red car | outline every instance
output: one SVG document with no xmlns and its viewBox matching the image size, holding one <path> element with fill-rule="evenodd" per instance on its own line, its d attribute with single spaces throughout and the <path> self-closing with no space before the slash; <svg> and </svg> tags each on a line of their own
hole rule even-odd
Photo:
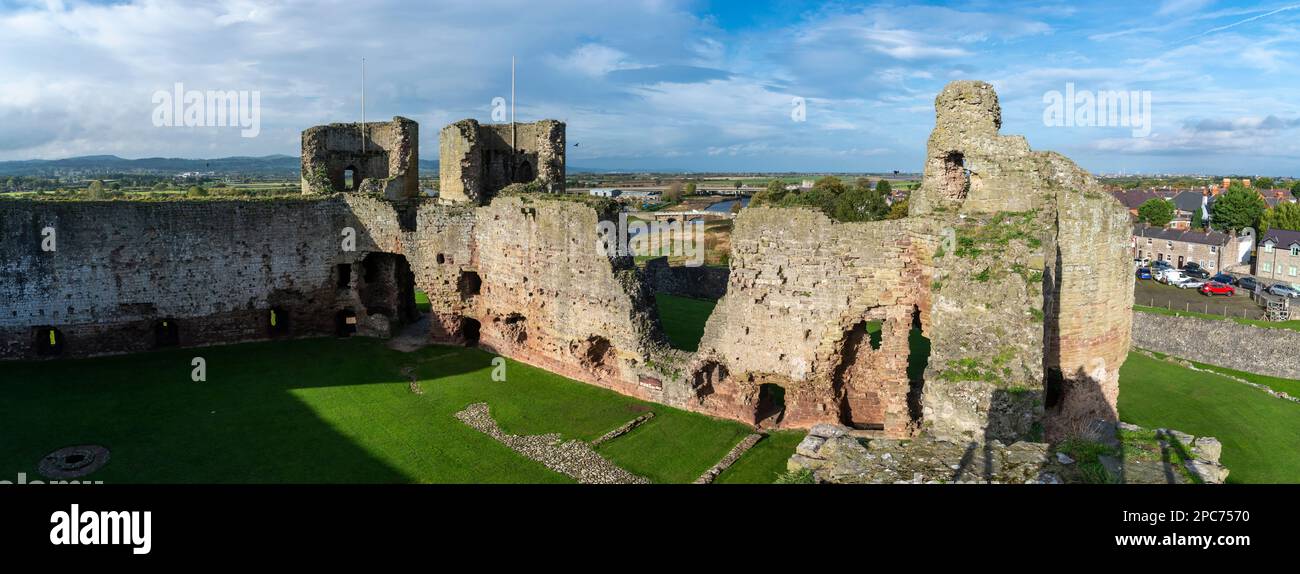
<svg viewBox="0 0 1300 574">
<path fill-rule="evenodd" d="M 1208 296 L 1221 295 L 1231 296 L 1234 295 L 1235 290 L 1232 286 L 1217 282 L 1208 282 L 1199 288 L 1199 291 L 1203 294 Z"/>
</svg>

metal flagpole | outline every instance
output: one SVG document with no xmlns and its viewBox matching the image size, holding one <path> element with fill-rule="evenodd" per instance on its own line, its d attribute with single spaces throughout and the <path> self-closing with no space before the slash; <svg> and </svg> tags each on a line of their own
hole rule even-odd
<svg viewBox="0 0 1300 574">
<path fill-rule="evenodd" d="M 515 117 L 515 78 L 516 58 L 512 55 L 511 99 L 511 113 L 512 135 L 512 151 L 518 149 L 517 144 L 517 139 Z"/>
<path fill-rule="evenodd" d="M 365 60 L 363 56 L 362 61 L 362 86 L 361 109 L 361 132 L 362 150 L 363 156 L 366 151 L 365 107 L 365 85 L 366 81 Z"/>
</svg>

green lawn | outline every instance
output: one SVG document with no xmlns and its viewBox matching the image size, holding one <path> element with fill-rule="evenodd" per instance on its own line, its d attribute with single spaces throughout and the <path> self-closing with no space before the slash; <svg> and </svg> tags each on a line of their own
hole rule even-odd
<svg viewBox="0 0 1300 574">
<path fill-rule="evenodd" d="M 431 304 L 426 293 L 417 290 L 415 293 L 416 306 L 419 311 L 423 313 L 428 313 L 431 309 Z"/>
<path fill-rule="evenodd" d="M 1238 317 L 1226 317 L 1222 315 L 1204 313 L 1192 311 L 1177 311 L 1159 307 L 1153 307 L 1141 305 L 1134 305 L 1133 310 L 1144 313 L 1197 318 L 1211 320 L 1230 320 L 1242 324 L 1266 328 L 1285 329 L 1289 330 L 1300 331 L 1300 320 L 1280 321 L 1276 322 Z"/>
<path fill-rule="evenodd" d="M 1276 391 L 1285 392 L 1292 396 L 1300 397 L 1300 381 L 1269 376 L 1235 370 L 1214 365 L 1193 362 L 1197 367 L 1240 378 L 1255 383 L 1267 386 Z"/>
<path fill-rule="evenodd" d="M 752 431 L 749 426 L 733 421 L 724 421 L 698 414 L 674 410 L 669 417 L 660 416 L 661 408 L 656 408 L 656 417 L 625 435 L 600 446 L 598 452 L 625 469 L 648 478 L 655 483 L 690 483 L 715 464 L 733 447 Z"/>
<path fill-rule="evenodd" d="M 787 462 L 794 453 L 796 447 L 806 434 L 804 431 L 775 431 L 760 441 L 715 480 L 716 484 L 769 484 L 774 482 L 778 476 L 787 471 Z"/>
<path fill-rule="evenodd" d="M 303 483 L 506 482 L 551 483 L 571 481 L 459 422 L 451 415 L 473 402 L 487 402 L 505 431 L 518 434 L 561 433 L 564 437 L 591 440 L 650 409 L 657 416 L 643 428 L 602 446 L 602 451 L 616 463 L 658 481 L 689 482 L 715 463 L 749 430 L 745 426 L 633 399 L 509 360 L 506 381 L 491 381 L 492 355 L 476 349 L 429 347 L 408 355 L 388 349 L 378 340 L 355 338 L 298 340 L 152 352 L 127 356 L 74 360 L 0 363 L 0 475 L 13 481 L 20 472 L 34 478 L 38 459 L 55 449 L 76 444 L 101 444 L 112 449 L 112 462 L 89 478 L 110 483 Z M 208 381 L 190 381 L 192 357 L 206 358 Z M 413 394 L 400 369 L 413 366 L 423 395 Z"/>
<path fill-rule="evenodd" d="M 661 293 L 656 293 L 655 298 L 664 332 L 674 348 L 695 352 L 703 335 L 705 324 L 717 303 L 713 300 L 688 298 Z"/>
<path fill-rule="evenodd" d="M 1271 397 L 1258 390 L 1213 374 L 1195 371 L 1131 352 L 1121 370 L 1119 406 L 1121 420 L 1151 429 L 1163 427 L 1198 435 L 1216 436 L 1223 444 L 1222 462 L 1230 469 L 1229 483 L 1300 483 L 1300 443 L 1297 439 L 1300 428 L 1300 405 Z"/>
</svg>

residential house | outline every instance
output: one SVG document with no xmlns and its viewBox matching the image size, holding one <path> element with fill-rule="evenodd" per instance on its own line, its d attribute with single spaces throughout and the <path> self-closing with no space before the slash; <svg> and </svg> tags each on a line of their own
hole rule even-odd
<svg viewBox="0 0 1300 574">
<path fill-rule="evenodd" d="M 1208 191 L 1193 191 L 1189 190 L 1180 193 L 1172 198 L 1175 208 L 1174 217 L 1169 226 L 1171 229 L 1189 230 L 1193 227 L 1194 213 L 1199 212 L 1203 226 L 1208 224 L 1215 194 Z"/>
<path fill-rule="evenodd" d="M 1267 190 L 1258 190 L 1260 196 L 1265 202 L 1269 208 L 1274 208 L 1283 203 L 1295 203 L 1296 199 L 1292 195 L 1289 189 L 1271 189 Z"/>
<path fill-rule="evenodd" d="M 1132 240 L 1133 256 L 1137 260 L 1167 261 L 1176 268 L 1182 268 L 1188 263 L 1195 262 L 1204 269 L 1213 273 L 1240 264 L 1243 256 L 1249 255 L 1251 239 L 1237 237 L 1215 231 L 1169 229 L 1139 224 L 1134 227 Z"/>
<path fill-rule="evenodd" d="M 1285 281 L 1289 283 L 1300 283 L 1300 236 L 1300 232 L 1277 229 L 1267 231 L 1261 234 L 1255 256 L 1255 267 L 1254 274 L 1259 278 Z"/>
</svg>

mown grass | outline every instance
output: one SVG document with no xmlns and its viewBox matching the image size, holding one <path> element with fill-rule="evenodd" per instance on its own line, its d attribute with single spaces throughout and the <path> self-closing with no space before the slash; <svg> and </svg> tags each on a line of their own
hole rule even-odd
<svg viewBox="0 0 1300 574">
<path fill-rule="evenodd" d="M 1300 405 L 1271 397 L 1258 390 L 1215 374 L 1193 371 L 1174 364 L 1131 352 L 1121 370 L 1119 408 L 1120 419 L 1149 429 L 1172 428 L 1197 436 L 1216 436 L 1224 446 L 1221 460 L 1230 470 L 1229 483 L 1300 483 L 1300 442 L 1296 441 L 1300 422 Z"/>
<path fill-rule="evenodd" d="M 774 431 L 761 440 L 714 481 L 718 484 L 772 484 L 787 470 L 787 462 L 806 433 L 802 431 Z"/>
<path fill-rule="evenodd" d="M 39 458 L 61 447 L 96 443 L 112 449 L 111 463 L 88 479 L 114 483 L 564 483 L 572 480 L 520 455 L 455 419 L 452 414 L 475 402 L 486 402 L 504 430 L 517 434 L 558 433 L 569 439 L 591 440 L 650 409 L 657 413 L 653 423 L 602 448 L 617 463 L 656 480 L 691 481 L 723 456 L 747 431 L 746 426 L 641 401 L 508 360 L 506 381 L 492 381 L 493 355 L 476 349 L 432 346 L 407 355 L 385 347 L 382 341 L 356 338 L 296 340 L 165 351 L 93 359 L 0 363 L 0 476 L 13 480 L 19 472 L 34 478 Z M 191 359 L 197 356 L 206 359 L 207 382 L 191 382 Z M 414 394 L 402 368 L 412 368 L 423 394 Z"/>
<path fill-rule="evenodd" d="M 1264 385 L 1276 391 L 1285 392 L 1292 396 L 1300 397 L 1300 381 L 1275 377 L 1240 371 L 1218 366 L 1192 361 L 1197 367 L 1218 373 L 1243 379 L 1255 383 Z"/>
<path fill-rule="evenodd" d="M 716 300 L 696 299 L 671 295 L 659 292 L 655 296 L 661 322 L 665 334 L 674 348 L 690 351 L 696 351 L 708 318 L 716 305 Z"/>
<path fill-rule="evenodd" d="M 1284 329 L 1296 331 L 1300 331 L 1300 320 L 1280 321 L 1269 321 L 1236 317 L 1227 317 L 1222 315 L 1210 314 L 1192 311 L 1177 311 L 1164 308 L 1139 305 L 1134 305 L 1132 309 L 1144 313 L 1157 314 L 1181 317 L 1188 317 L 1212 320 L 1230 320 L 1242 324 L 1273 329 Z"/>
</svg>

